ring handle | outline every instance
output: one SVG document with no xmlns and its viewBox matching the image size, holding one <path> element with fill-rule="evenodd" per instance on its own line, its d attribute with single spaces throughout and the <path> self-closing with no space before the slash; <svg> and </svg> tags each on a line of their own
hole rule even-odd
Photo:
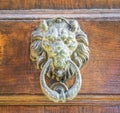
<svg viewBox="0 0 120 113">
<path fill-rule="evenodd" d="M 62 89 L 61 87 L 61 89 L 63 94 L 62 95 L 61 97 L 61 93 L 56 92 L 58 91 L 53 90 L 47 86 L 49 85 L 46 84 L 45 77 L 46 73 L 48 68 L 53 61 L 51 60 L 53 59 L 49 59 L 43 67 L 43 68 L 40 75 L 40 83 L 42 90 L 49 99 L 55 102 L 60 102 L 58 101 L 64 100 L 63 102 L 65 102 L 65 100 L 72 100 L 74 98 L 75 98 L 79 91 L 80 90 L 82 81 L 80 71 L 79 73 L 79 68 L 77 66 L 74 62 L 70 60 L 68 61 L 72 66 L 74 69 L 76 73 L 75 77 L 76 75 L 76 77 L 74 85 L 69 89 L 67 90 L 69 91 L 64 92 Z"/>
<path fill-rule="evenodd" d="M 60 99 L 59 93 L 50 89 L 47 85 L 45 80 L 45 76 L 48 66 L 49 68 L 50 63 L 52 63 L 52 59 L 49 59 L 43 67 L 43 68 L 40 75 L 40 83 L 42 90 L 47 97 L 51 100 L 55 102 L 58 102 Z"/>
</svg>

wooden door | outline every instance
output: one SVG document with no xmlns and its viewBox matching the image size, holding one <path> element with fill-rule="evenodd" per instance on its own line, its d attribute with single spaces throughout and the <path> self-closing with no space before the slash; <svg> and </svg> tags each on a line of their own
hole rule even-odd
<svg viewBox="0 0 120 113">
<path fill-rule="evenodd" d="M 120 113 L 120 8 L 120 0 L 91 0 L 93 1 L 87 0 L 0 0 L 0 113 Z M 30 51 L 30 39 L 31 33 L 36 26 L 38 25 L 39 21 L 44 19 L 58 17 L 75 18 L 80 23 L 81 27 L 85 32 L 88 36 L 90 44 L 90 59 L 87 65 L 81 70 L 82 76 L 83 81 L 81 90 L 78 96 L 73 100 L 69 101 L 65 103 L 54 103 L 48 100 L 44 95 L 41 90 L 39 83 L 39 71 L 35 69 L 35 68 L 29 57 Z"/>
</svg>

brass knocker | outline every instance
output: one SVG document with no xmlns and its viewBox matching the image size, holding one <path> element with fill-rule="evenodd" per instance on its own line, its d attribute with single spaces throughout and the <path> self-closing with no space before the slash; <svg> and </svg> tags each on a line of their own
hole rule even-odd
<svg viewBox="0 0 120 113">
<path fill-rule="evenodd" d="M 81 77 L 80 70 L 84 64 L 88 61 L 89 57 L 89 52 L 87 35 L 81 30 L 79 25 L 77 21 L 72 19 L 67 19 L 59 17 L 57 18 L 56 18 L 44 20 L 40 23 L 37 29 L 36 29 L 32 32 L 30 50 L 30 56 L 31 60 L 35 62 L 37 69 L 41 70 L 40 79 L 40 83 L 42 90 L 47 97 L 51 100 L 55 102 L 59 102 L 60 101 L 64 102 L 67 100 L 71 100 L 76 97 L 81 87 L 82 80 Z M 71 76 L 75 76 L 75 80 L 72 86 L 69 87 L 65 82 L 73 77 Z M 48 85 L 46 81 L 46 77 L 48 77 L 54 81 L 55 82 L 51 82 L 50 86 Z"/>
</svg>

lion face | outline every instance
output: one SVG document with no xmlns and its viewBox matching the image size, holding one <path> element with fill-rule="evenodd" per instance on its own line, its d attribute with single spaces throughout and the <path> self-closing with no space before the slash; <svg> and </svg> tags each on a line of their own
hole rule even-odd
<svg viewBox="0 0 120 113">
<path fill-rule="evenodd" d="M 68 25 L 65 24 L 65 22 L 59 22 L 57 23 L 56 23 L 50 26 L 46 33 L 44 35 L 42 42 L 42 48 L 47 52 L 48 58 L 52 58 L 53 60 L 54 67 L 58 69 L 64 69 L 67 63 L 67 60 L 70 59 L 71 55 L 72 55 L 73 51 L 75 51 L 77 47 L 77 43 L 78 44 L 75 37 L 75 33 L 70 30 L 68 30 Z"/>
<path fill-rule="evenodd" d="M 38 69 L 42 65 L 49 59 L 53 59 L 52 67 L 48 70 L 54 69 L 53 73 L 51 74 L 57 76 L 57 78 L 66 78 L 66 75 L 68 79 L 69 78 L 68 74 L 68 70 L 70 70 L 69 74 L 73 75 L 72 70 L 70 67 L 68 60 L 72 60 L 76 63 L 79 68 L 81 68 L 84 63 L 88 60 L 89 56 L 89 52 L 87 36 L 84 33 L 80 28 L 78 23 L 74 20 L 71 20 L 67 21 L 66 19 L 62 18 L 57 18 L 53 19 L 49 19 L 46 21 L 42 22 L 38 28 L 32 33 L 31 48 L 31 59 L 35 61 L 37 65 Z"/>
</svg>

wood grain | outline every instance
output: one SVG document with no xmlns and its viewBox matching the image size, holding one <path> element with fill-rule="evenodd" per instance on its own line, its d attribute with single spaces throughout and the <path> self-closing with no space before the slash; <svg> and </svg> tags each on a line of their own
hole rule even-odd
<svg viewBox="0 0 120 113">
<path fill-rule="evenodd" d="M 44 113 L 44 106 L 0 106 L 0 113 Z"/>
<path fill-rule="evenodd" d="M 91 51 L 90 56 L 90 60 L 86 66 L 82 69 L 82 75 L 83 80 L 82 87 L 80 94 L 120 94 L 120 88 L 119 90 L 120 84 L 120 51 L 120 37 L 119 39 L 120 34 L 119 29 L 120 31 L 120 22 L 106 21 L 107 22 L 100 21 L 94 22 L 96 21 L 79 21 L 83 29 L 87 34 L 89 38 L 90 44 L 90 49 Z M 36 70 L 29 57 L 30 36 L 32 31 L 38 23 L 38 21 L 17 22 L 13 21 L 15 22 L 0 22 L 0 46 L 1 50 L 0 61 L 0 93 L 1 95 L 8 94 L 41 94 L 41 91 L 39 83 L 39 75 L 40 71 Z"/>
<path fill-rule="evenodd" d="M 120 31 L 120 0 L 0 0 L 0 64 L 0 106 L 0 113 L 68 113 L 120 113 Z M 30 61 L 29 56 L 30 36 L 32 31 L 38 24 L 40 20 L 47 18 L 52 18 L 60 16 L 69 18 L 73 18 L 78 19 L 83 29 L 87 34 L 89 38 L 90 44 L 90 51 L 91 49 L 90 59 L 89 63 L 82 69 L 82 75 L 83 81 L 82 88 L 79 95 L 73 100 L 66 103 L 59 103 L 57 104 L 50 101 L 45 97 L 41 91 L 39 83 L 39 74 L 40 72 L 35 69 L 33 63 Z M 72 9 L 70 10 L 64 10 L 66 9 Z M 27 10 L 31 8 L 32 10 Z M 34 11 L 33 9 L 38 9 Z"/>
<path fill-rule="evenodd" d="M 108 106 L 110 107 L 106 106 L 108 107 L 98 106 L 0 106 L 0 109 L 1 113 L 119 113 L 120 109 L 120 107 L 118 106 Z"/>
<path fill-rule="evenodd" d="M 22 11 L 4 11 L 0 11 L 0 105 L 71 105 L 99 105 L 103 106 L 110 105 L 120 105 L 120 88 L 119 90 L 120 84 L 120 44 L 120 17 L 119 8 L 114 10 L 72 10 L 61 11 L 55 10 L 49 10 L 44 11 L 36 10 L 26 11 L 28 10 Z M 66 104 L 61 103 L 57 104 L 50 101 L 44 96 L 41 90 L 39 83 L 39 71 L 35 69 L 35 68 L 29 57 L 30 51 L 29 47 L 30 45 L 30 38 L 32 30 L 37 26 L 39 22 L 45 18 L 52 18 L 56 13 L 57 15 L 59 11 L 59 16 L 64 16 L 70 18 L 72 17 L 78 20 L 82 28 L 89 37 L 90 47 L 91 52 L 90 55 L 90 60 L 86 66 L 81 70 L 82 76 L 83 81 L 81 90 L 79 94 L 75 100 L 67 102 Z M 46 106 L 44 110 L 47 109 L 46 113 L 50 109 L 55 113 L 54 108 L 47 108 Z M 35 112 L 39 111 L 39 107 L 37 108 L 30 108 Z M 109 112 L 117 111 L 119 108 L 112 109 L 110 110 L 108 109 Z M 7 108 L 1 108 L 4 109 L 15 109 L 11 107 Z M 24 107 L 18 109 L 21 109 L 25 111 Z M 75 109 L 79 111 L 77 106 Z M 79 108 L 82 109 L 88 109 L 86 108 Z M 91 110 L 93 108 L 87 108 Z M 26 108 L 28 111 L 30 109 Z M 3 110 L 1 111 L 8 112 Z M 36 15 L 36 17 L 33 16 Z"/>
<path fill-rule="evenodd" d="M 97 107 L 93 106 L 55 106 L 49 107 L 51 106 L 47 106 L 43 109 L 45 109 L 45 113 L 119 113 L 120 107 L 116 106 L 112 107 L 107 107 L 95 106 Z"/>
<path fill-rule="evenodd" d="M 0 96 L 0 105 L 92 105 L 97 106 L 95 105 L 99 106 L 97 105 L 104 106 L 113 106 L 113 105 L 115 106 L 120 105 L 120 95 L 89 95 L 91 94 L 87 95 L 83 94 L 85 95 L 79 95 L 74 99 L 71 101 L 67 101 L 66 103 L 58 102 L 60 103 L 55 103 L 49 100 L 46 96 L 40 95 L 12 95 Z"/>
<path fill-rule="evenodd" d="M 0 0 L 0 8 L 1 10 L 6 9 L 6 10 L 17 9 L 76 9 L 85 8 L 83 9 L 88 8 L 120 8 L 120 0 Z"/>
</svg>

